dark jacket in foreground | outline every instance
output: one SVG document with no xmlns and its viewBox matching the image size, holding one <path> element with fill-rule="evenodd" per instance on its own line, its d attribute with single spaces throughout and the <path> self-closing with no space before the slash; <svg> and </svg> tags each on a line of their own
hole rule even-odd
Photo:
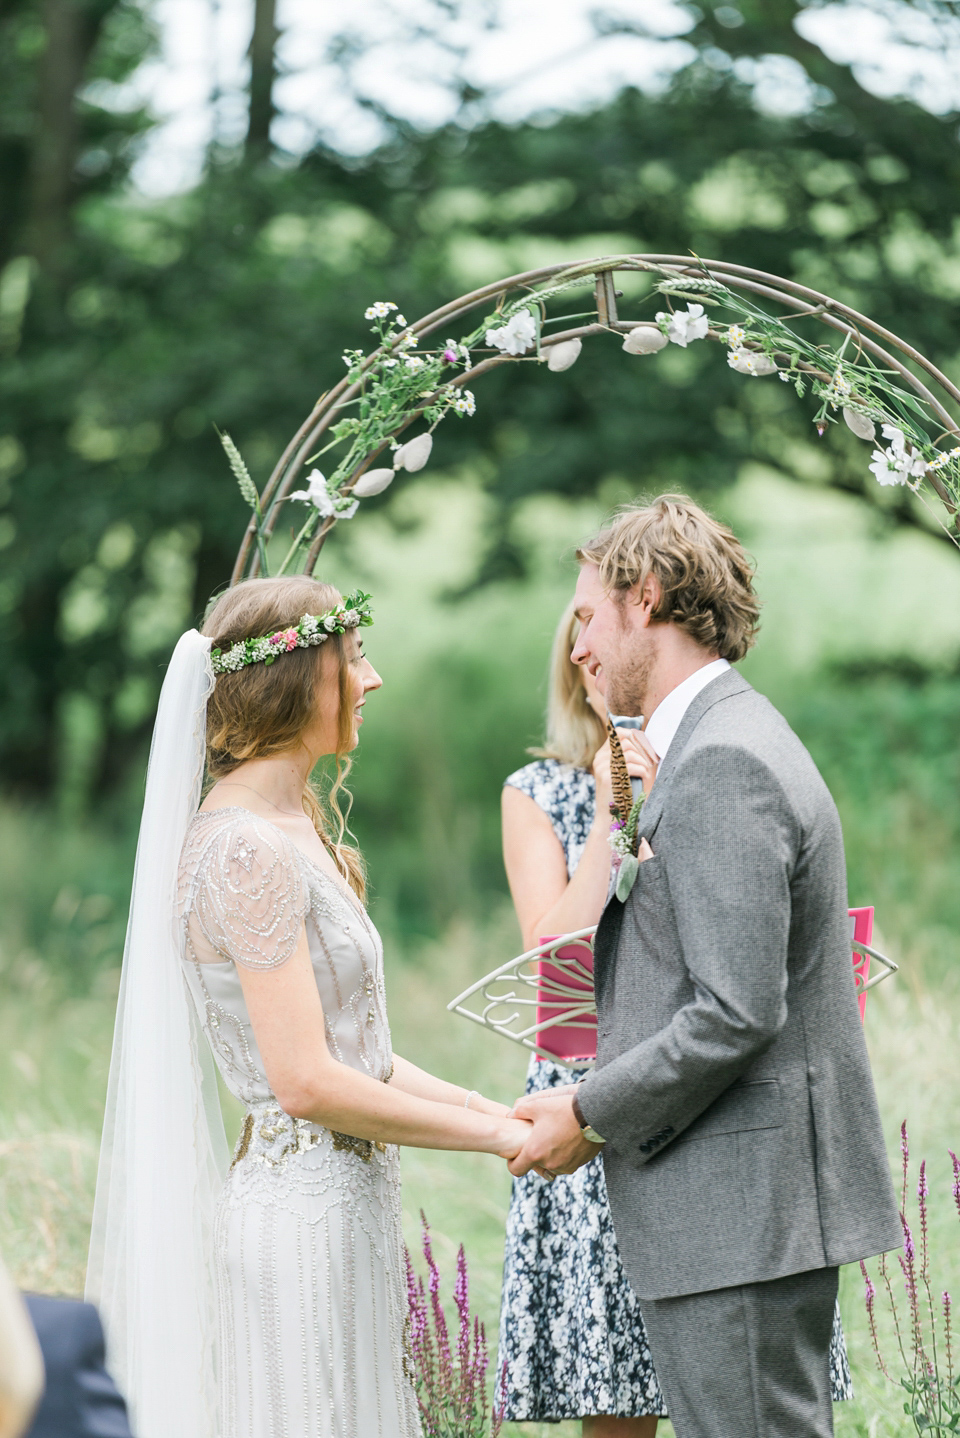
<svg viewBox="0 0 960 1438">
<path fill-rule="evenodd" d="M 92 1305 L 78 1301 L 25 1293 L 24 1297 L 40 1343 L 46 1372 L 46 1390 L 26 1438 L 132 1438 L 124 1401 L 106 1370 L 104 1336 L 97 1310 Z"/>
<path fill-rule="evenodd" d="M 733 670 L 708 683 L 686 710 L 639 821 L 656 857 L 643 863 L 626 905 L 611 899 L 598 928 L 595 959 L 598 1018 L 598 1064 L 579 1092 L 588 1123 L 607 1138 L 604 1164 L 619 1248 L 631 1283 L 640 1298 L 665 1298 L 758 1281 L 850 1262 L 900 1245 L 901 1233 L 854 988 L 842 834 L 835 805 L 810 756 L 780 714 Z"/>
</svg>

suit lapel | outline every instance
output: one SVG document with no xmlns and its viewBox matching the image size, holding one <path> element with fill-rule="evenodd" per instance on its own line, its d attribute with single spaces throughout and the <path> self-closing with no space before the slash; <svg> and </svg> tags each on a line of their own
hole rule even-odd
<svg viewBox="0 0 960 1438">
<path fill-rule="evenodd" d="M 638 829 L 638 840 L 645 838 L 650 841 L 656 830 L 669 797 L 669 781 L 690 738 L 701 719 L 715 704 L 734 695 L 748 691 L 751 687 L 736 670 L 729 669 L 707 684 L 693 700 L 686 711 L 660 768 L 649 798 L 642 809 Z M 600 919 L 594 943 L 594 984 L 597 997 L 601 998 L 606 978 L 615 961 L 625 906 L 614 895 L 609 900 Z"/>
<path fill-rule="evenodd" d="M 648 801 L 644 804 L 638 828 L 638 841 L 645 837 L 649 842 L 659 822 L 669 795 L 669 781 L 694 730 L 705 714 L 717 703 L 734 695 L 748 691 L 751 687 L 736 670 L 731 669 L 724 672 L 704 687 L 691 702 L 683 717 L 659 770 Z"/>
</svg>

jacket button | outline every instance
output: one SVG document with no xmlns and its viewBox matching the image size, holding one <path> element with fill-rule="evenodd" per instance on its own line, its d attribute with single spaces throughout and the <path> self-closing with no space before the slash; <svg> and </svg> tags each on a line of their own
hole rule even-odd
<svg viewBox="0 0 960 1438">
<path fill-rule="evenodd" d="M 648 1142 L 644 1142 L 639 1145 L 639 1149 L 641 1153 L 646 1154 L 650 1152 L 651 1148 L 651 1144 Z"/>
</svg>

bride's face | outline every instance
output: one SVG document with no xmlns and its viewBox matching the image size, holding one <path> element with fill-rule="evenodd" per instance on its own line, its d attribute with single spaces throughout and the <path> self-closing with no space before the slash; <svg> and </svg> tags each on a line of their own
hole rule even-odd
<svg viewBox="0 0 960 1438">
<path fill-rule="evenodd" d="M 305 745 L 318 756 L 335 752 L 338 744 L 339 726 L 339 701 L 338 658 L 334 645 L 327 645 L 321 657 L 321 681 L 315 718 L 303 736 Z M 351 749 L 358 743 L 360 726 L 363 721 L 362 711 L 368 693 L 381 687 L 382 679 L 365 656 L 359 630 L 353 629 L 344 634 L 342 642 L 347 674 L 347 702 L 351 711 L 353 726 Z"/>
</svg>

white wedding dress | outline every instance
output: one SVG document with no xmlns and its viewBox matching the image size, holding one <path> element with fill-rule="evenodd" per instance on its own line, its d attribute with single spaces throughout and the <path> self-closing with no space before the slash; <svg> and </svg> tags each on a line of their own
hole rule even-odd
<svg viewBox="0 0 960 1438">
<path fill-rule="evenodd" d="M 388 1081 L 393 1065 L 379 936 L 362 908 L 337 881 L 316 866 L 275 826 L 244 808 L 199 812 L 190 824 L 179 867 L 178 902 L 187 982 L 225 1085 L 247 1107 L 237 1151 L 219 1201 L 214 1235 L 219 1321 L 219 1438 L 420 1438 L 418 1409 L 405 1352 L 406 1292 L 401 1231 L 398 1148 L 353 1138 L 283 1113 L 270 1089 L 244 1001 L 237 967 L 275 971 L 293 955 L 304 922 L 325 1019 L 327 1045 L 337 1060 L 380 1081 Z"/>
</svg>

